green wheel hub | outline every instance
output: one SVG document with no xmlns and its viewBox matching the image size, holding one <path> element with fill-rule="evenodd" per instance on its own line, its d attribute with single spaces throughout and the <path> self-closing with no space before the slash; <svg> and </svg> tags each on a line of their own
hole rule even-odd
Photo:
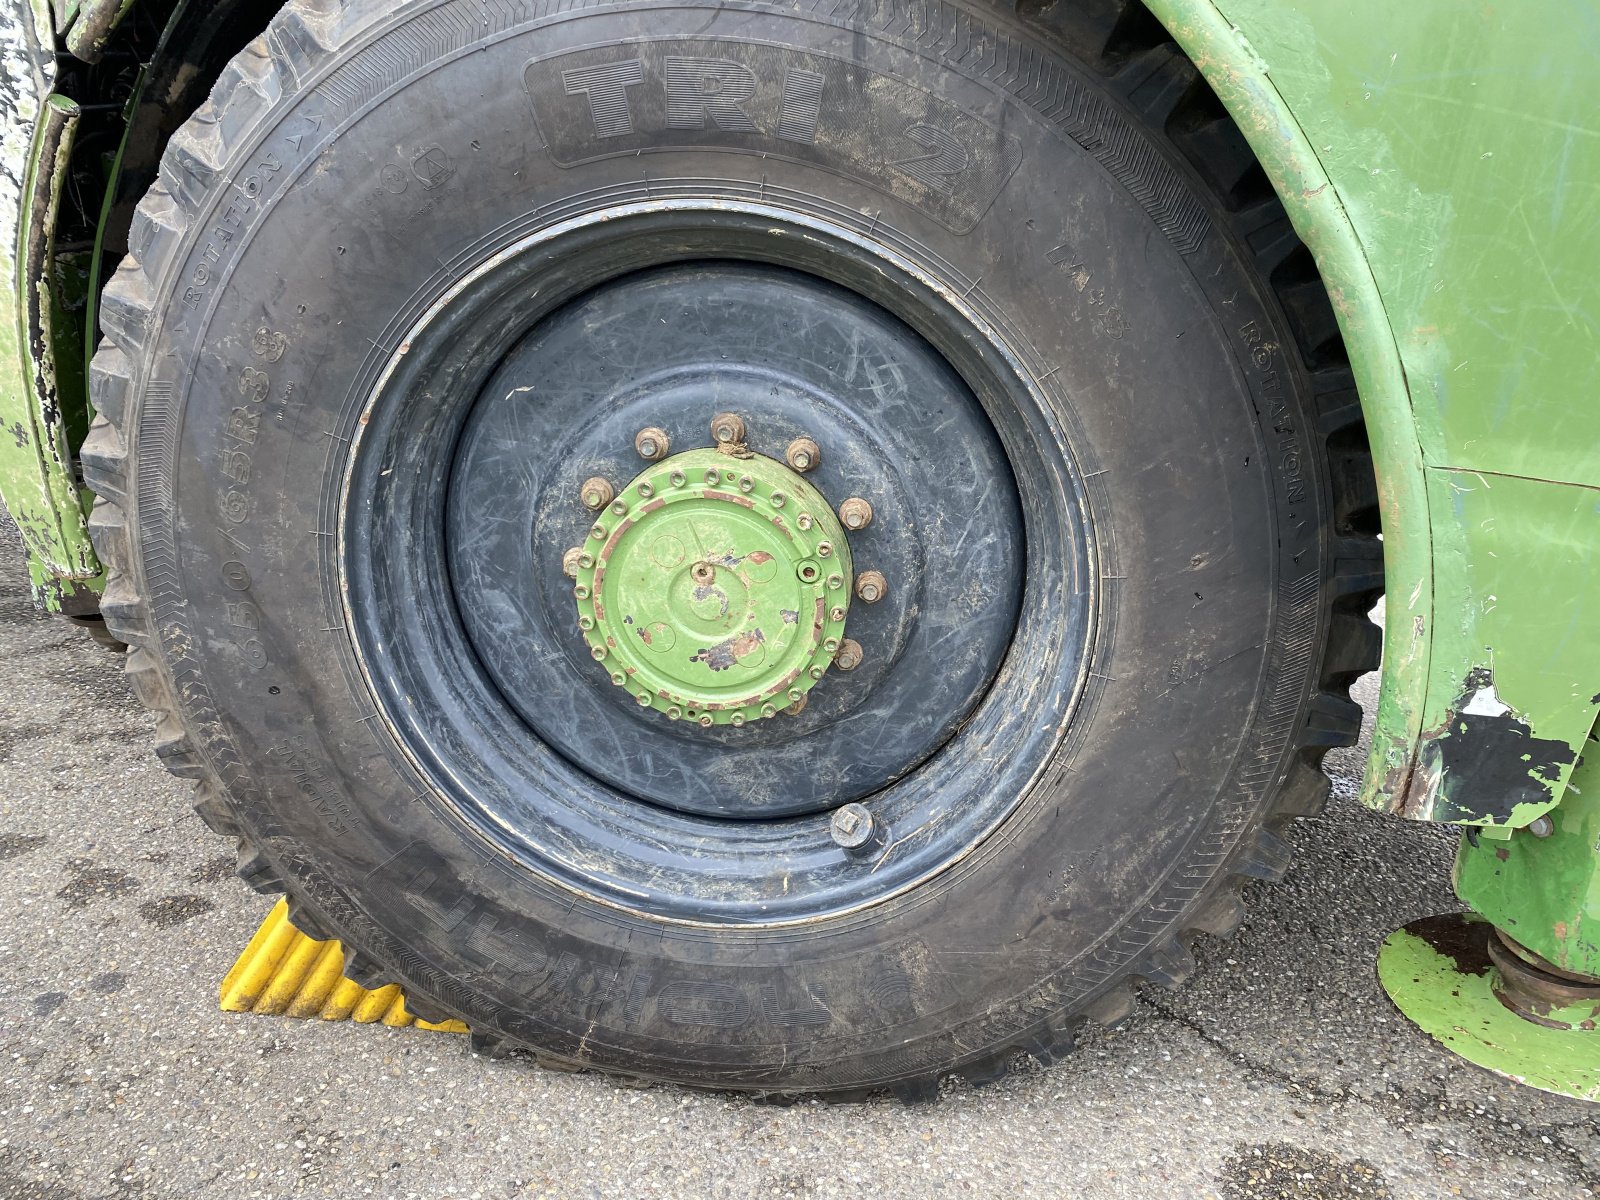
<svg viewBox="0 0 1600 1200">
<path fill-rule="evenodd" d="M 576 559 L 575 587 L 579 627 L 597 663 L 642 706 L 706 727 L 745 724 L 800 705 L 840 652 L 853 584 L 851 557 L 844 530 L 826 498 L 792 469 L 768 457 L 705 449 L 678 454 L 646 468 L 599 513 Z"/>
</svg>

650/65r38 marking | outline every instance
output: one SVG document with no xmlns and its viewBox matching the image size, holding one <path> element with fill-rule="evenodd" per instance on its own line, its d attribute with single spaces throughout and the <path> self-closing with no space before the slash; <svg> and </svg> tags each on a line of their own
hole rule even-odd
<svg viewBox="0 0 1600 1200">
<path fill-rule="evenodd" d="M 481 1042 L 628 1074 L 771 1094 L 925 1096 L 947 1070 L 988 1079 L 1019 1049 L 1053 1060 L 1083 1015 L 1118 1016 L 1131 978 L 1181 979 L 1186 935 L 1232 925 L 1237 880 L 1282 868 L 1273 820 L 1315 808 L 1324 785 L 1315 761 L 1358 728 L 1343 688 L 1376 654 L 1364 609 L 1380 583 L 1366 469 L 1336 338 L 1316 305 L 1280 303 L 1273 281 L 1300 282 L 1301 249 L 1194 70 L 1136 8 L 1044 27 L 984 6 L 909 4 L 838 14 L 798 4 L 315 4 L 302 0 L 226 71 L 209 105 L 175 137 L 105 304 L 89 471 L 98 547 L 114 568 L 104 607 L 172 769 L 199 780 L 201 814 L 244 844 L 250 881 L 289 893 L 296 923 L 349 945 L 357 979 L 402 981 L 423 1015 L 466 1018 Z"/>
</svg>

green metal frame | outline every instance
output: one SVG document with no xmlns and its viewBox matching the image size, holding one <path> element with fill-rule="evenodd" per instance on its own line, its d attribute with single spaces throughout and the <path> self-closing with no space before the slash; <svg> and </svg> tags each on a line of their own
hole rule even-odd
<svg viewBox="0 0 1600 1200">
<path fill-rule="evenodd" d="M 1583 620 L 1600 546 L 1600 347 L 1595 318 L 1600 309 L 1600 123 L 1592 118 L 1592 64 L 1600 54 L 1600 14 L 1581 0 L 1540 0 L 1471 10 L 1440 0 L 1402 7 L 1375 0 L 1312 6 L 1289 0 L 1147 0 L 1239 123 L 1319 266 L 1340 320 L 1365 414 L 1381 495 L 1388 597 L 1383 685 L 1364 799 L 1375 808 L 1478 828 L 1457 875 L 1462 896 L 1477 906 L 1536 904 L 1552 929 L 1577 900 L 1538 891 L 1530 876 L 1477 870 L 1480 855 L 1523 843 L 1512 832 L 1550 819 L 1553 831 L 1537 854 L 1594 865 L 1591 818 L 1556 814 L 1600 706 L 1600 641 Z M 81 426 L 89 400 L 62 369 L 50 243 L 64 165 L 71 149 L 72 104 L 45 100 L 31 150 L 13 278 L 0 282 L 0 362 L 9 363 L 0 408 L 0 492 L 23 530 L 39 603 L 56 609 L 99 579 L 66 430 Z M 10 0 L 75 54 L 92 59 L 132 6 L 130 0 L 56 3 L 52 29 L 45 0 Z M 1540 953 L 1567 962 L 1572 949 L 1554 943 Z"/>
<path fill-rule="evenodd" d="M 48 91 L 38 103 L 32 137 L 26 152 L 17 217 L 15 255 L 3 264 L 10 277 L 0 282 L 0 360 L 14 364 L 0 395 L 0 492 L 23 537 L 35 599 L 43 608 L 60 611 L 86 590 L 97 588 L 102 570 L 86 533 L 87 498 L 77 486 L 70 433 L 72 407 L 84 405 L 79 338 L 63 338 L 62 327 L 71 327 L 62 307 L 64 276 L 58 269 L 52 240 L 80 109 L 71 100 Z M 63 376 L 57 348 L 64 344 L 70 357 Z M 32 28 L 36 15 L 31 8 L 24 13 L 26 28 Z"/>
<path fill-rule="evenodd" d="M 1150 0 L 1150 6 L 1192 56 L 1247 135 L 1325 277 L 1350 351 L 1377 468 L 1384 528 L 1387 611 L 1383 688 L 1365 794 L 1369 804 L 1408 816 L 1502 830 L 1526 826 L 1558 803 L 1600 703 L 1600 638 L 1584 636 L 1583 615 L 1600 543 L 1600 409 L 1593 401 L 1600 364 L 1592 313 L 1600 294 L 1592 273 L 1600 248 L 1594 198 L 1600 182 L 1600 126 L 1592 125 L 1591 67 L 1600 45 L 1596 14 L 1588 5 L 1547 0 L 1483 10 L 1438 3 L 1398 7 L 1376 0 L 1313 7 L 1275 0 Z"/>
</svg>

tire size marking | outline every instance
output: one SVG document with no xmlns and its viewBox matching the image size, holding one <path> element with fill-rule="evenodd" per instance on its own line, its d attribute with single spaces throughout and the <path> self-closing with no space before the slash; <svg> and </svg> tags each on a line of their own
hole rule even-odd
<svg viewBox="0 0 1600 1200">
<path fill-rule="evenodd" d="M 1092 287 L 1093 275 L 1083 258 L 1070 243 L 1061 243 L 1047 252 L 1045 258 L 1050 265 L 1066 273 L 1076 289 L 1084 298 L 1091 311 L 1091 318 L 1097 330 L 1104 336 L 1112 340 L 1122 340 L 1131 327 L 1120 306 L 1112 303 L 1105 287 Z"/>
<path fill-rule="evenodd" d="M 1266 406 L 1272 433 L 1277 439 L 1274 451 L 1277 468 L 1284 484 L 1287 503 L 1300 506 L 1307 502 L 1307 486 L 1304 474 L 1302 450 L 1289 404 L 1289 399 L 1275 361 L 1281 349 L 1276 342 L 1268 340 L 1257 322 L 1250 320 L 1239 327 L 1238 333 L 1257 376 L 1258 391 Z"/>
<path fill-rule="evenodd" d="M 350 801 L 339 788 L 327 766 L 305 735 L 296 733 L 268 747 L 266 754 L 269 763 L 286 774 L 294 786 L 323 819 L 328 832 L 336 835 L 348 832 L 356 818 Z"/>
<path fill-rule="evenodd" d="M 577 50 L 526 63 L 523 78 L 537 125 L 553 161 L 565 168 L 604 158 L 675 149 L 737 150 L 811 164 L 906 200 L 958 234 L 972 229 L 1023 159 L 1021 143 L 1000 128 L 913 84 L 845 61 L 774 45 L 705 39 L 664 41 Z"/>
<path fill-rule="evenodd" d="M 237 388 L 241 402 L 232 405 L 224 423 L 222 443 L 218 451 L 217 468 L 224 482 L 217 493 L 218 530 L 235 555 L 248 556 L 252 551 L 243 535 L 255 508 L 251 488 L 255 470 L 254 461 L 262 416 L 275 385 L 267 370 L 282 359 L 289 345 L 287 336 L 265 326 L 256 329 L 249 341 L 255 362 L 245 365 L 238 373 Z M 238 557 L 224 562 L 220 576 L 227 590 L 241 594 L 239 599 L 225 601 L 228 625 L 237 632 L 236 644 L 250 667 L 261 670 L 270 664 L 264 642 L 256 635 L 261 629 L 261 613 L 256 604 L 242 595 L 249 592 L 253 582 L 246 564 Z M 286 407 L 295 389 L 292 383 L 284 388 L 279 403 Z"/>
</svg>

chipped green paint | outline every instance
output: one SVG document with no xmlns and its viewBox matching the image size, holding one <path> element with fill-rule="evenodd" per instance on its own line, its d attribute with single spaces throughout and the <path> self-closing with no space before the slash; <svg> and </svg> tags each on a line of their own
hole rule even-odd
<svg viewBox="0 0 1600 1200">
<path fill-rule="evenodd" d="M 802 703 L 841 651 L 854 579 L 849 541 L 827 498 L 800 474 L 774 459 L 742 449 L 736 454 L 724 449 L 695 449 L 647 466 L 613 501 L 602 500 L 589 536 L 575 554 L 574 590 L 579 628 L 599 669 L 648 707 L 677 722 L 743 727 Z"/>
<path fill-rule="evenodd" d="M 1576 770 L 1562 803 L 1549 813 L 1550 833 L 1542 838 L 1525 829 L 1504 840 L 1462 841 L 1455 867 L 1455 888 L 1463 900 L 1525 946 L 1564 970 L 1600 978 L 1600 748 L 1590 741 L 1591 754 Z"/>
<path fill-rule="evenodd" d="M 85 498 L 75 482 L 69 432 L 58 392 L 56 347 L 61 287 L 51 241 L 80 109 L 67 98 L 50 94 L 41 106 L 22 182 L 13 285 L 3 293 L 11 311 L 0 315 L 0 361 L 14 364 L 12 377 L 0 392 L 0 494 L 23 536 L 36 603 L 55 611 L 85 586 L 97 584 L 102 571 L 87 535 Z M 69 348 L 74 372 L 78 363 L 75 346 Z"/>
<path fill-rule="evenodd" d="M 1463 735 L 1452 722 L 1465 680 L 1475 671 L 1493 671 L 1500 700 L 1522 716 L 1534 737 L 1575 750 L 1595 719 L 1600 682 L 1600 640 L 1579 634 L 1600 552 L 1600 412 L 1600 354 L 1595 319 L 1600 302 L 1600 129 L 1592 102 L 1592 64 L 1600 50 L 1600 14 L 1587 4 L 1549 0 L 1465 10 L 1444 3 L 1396 7 L 1378 0 L 1315 6 L 1276 0 L 1151 0 L 1151 7 L 1191 54 L 1249 137 L 1328 282 L 1361 392 L 1382 496 L 1388 590 L 1384 683 L 1366 788 L 1367 802 L 1415 817 L 1492 825 L 1525 824 L 1558 802 L 1569 766 L 1537 773 L 1537 799 L 1472 813 L 1451 797 L 1461 790 L 1431 771 L 1427 746 Z M 1514 771 L 1523 747 L 1514 737 L 1471 753 Z"/>
<path fill-rule="evenodd" d="M 68 50 L 75 56 L 87 62 L 97 62 L 104 52 L 106 44 L 120 23 L 139 0 L 89 0 L 79 6 L 76 14 L 67 29 L 65 41 Z"/>
<path fill-rule="evenodd" d="M 1483 949 L 1489 925 L 1468 913 L 1421 920 L 1391 935 L 1379 950 L 1378 979 L 1399 1011 L 1428 1034 L 1469 1061 L 1526 1085 L 1583 1100 L 1600 1101 L 1600 1030 L 1576 1028 L 1558 1029 L 1532 1022 L 1510 1011 L 1495 994 L 1496 972 Z M 1573 1011 L 1573 1024 L 1584 1014 Z"/>
</svg>

